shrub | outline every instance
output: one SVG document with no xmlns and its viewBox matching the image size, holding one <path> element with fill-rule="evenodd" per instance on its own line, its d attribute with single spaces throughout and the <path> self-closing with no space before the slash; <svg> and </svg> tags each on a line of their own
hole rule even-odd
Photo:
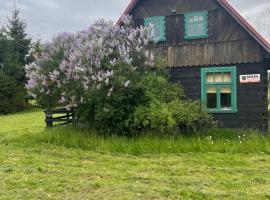
<svg viewBox="0 0 270 200">
<path fill-rule="evenodd" d="M 53 39 L 52 42 L 43 45 L 41 54 L 36 58 L 36 62 L 26 66 L 26 76 L 29 80 L 27 86 L 29 93 L 36 98 L 38 103 L 45 107 L 50 108 L 61 104 L 65 104 L 78 107 L 78 116 L 81 122 L 86 123 L 99 131 L 113 133 L 131 135 L 138 134 L 150 130 L 155 130 L 163 133 L 166 132 L 171 133 L 177 131 L 179 125 L 187 130 L 194 130 L 200 127 L 200 124 L 211 118 L 203 112 L 198 104 L 186 99 L 179 84 L 174 84 L 170 83 L 167 73 L 155 64 L 153 55 L 146 48 L 150 38 L 148 28 L 141 27 L 135 29 L 130 26 L 130 19 L 123 26 L 119 26 L 103 21 L 96 22 L 93 26 L 86 30 L 75 34 L 64 33 Z M 193 115 L 188 112 L 197 112 Z M 155 71 L 152 66 L 156 66 Z M 181 108 L 173 109 L 178 106 Z M 183 113 L 177 114 L 178 111 Z M 186 109 L 186 105 L 190 110 Z"/>
<path fill-rule="evenodd" d="M 78 115 L 79 121 L 83 123 L 83 124 L 87 123 L 90 127 L 94 128 L 103 132 L 110 132 L 122 134 L 123 133 L 127 134 L 131 129 L 130 124 L 130 120 L 133 114 L 136 107 L 144 102 L 142 90 L 138 89 L 130 87 L 130 88 L 124 90 L 120 90 L 114 93 L 109 97 L 102 91 L 98 91 L 94 93 L 89 97 L 87 102 L 79 106 Z"/>
<path fill-rule="evenodd" d="M 26 107 L 25 95 L 25 91 L 23 87 L 17 85 L 16 80 L 6 75 L 2 72 L 0 72 L 0 114 L 6 114 L 18 111 L 24 110 Z"/>
<path fill-rule="evenodd" d="M 190 132 L 194 132 L 198 130 L 207 129 L 215 126 L 216 125 L 212 117 L 205 112 L 202 108 L 199 102 L 190 100 L 186 98 L 180 85 L 171 83 L 166 75 L 163 74 L 159 75 L 149 75 L 143 78 L 141 86 L 143 88 L 145 97 L 147 100 L 147 104 L 141 105 L 135 109 L 133 125 L 134 129 L 142 129 L 148 131 L 162 132 L 171 133 L 184 132 L 182 133 Z"/>
<path fill-rule="evenodd" d="M 198 131 L 199 132 L 216 126 L 216 122 L 213 120 L 212 116 L 206 113 L 203 109 L 200 103 L 196 101 L 186 100 L 182 101 L 178 99 L 176 99 L 168 103 L 168 108 L 176 122 L 178 126 L 177 129 L 183 133 L 194 132 Z"/>
<path fill-rule="evenodd" d="M 65 33 L 61 34 L 48 43 L 42 45 L 41 51 L 40 55 L 36 55 L 36 60 L 35 62 L 25 66 L 26 76 L 28 80 L 27 87 L 29 94 L 37 99 L 37 101 L 42 107 L 51 108 L 64 103 L 70 106 L 76 106 L 80 104 L 84 104 L 92 94 L 102 90 L 106 96 L 110 96 L 118 90 L 122 90 L 128 87 L 133 79 L 147 68 L 153 65 L 153 55 L 143 48 L 148 44 L 149 38 L 148 29 L 143 27 L 134 29 L 130 24 L 130 20 L 123 26 L 117 26 L 110 22 L 100 20 L 88 29 L 75 34 Z"/>
<path fill-rule="evenodd" d="M 153 130 L 164 133 L 165 132 L 170 132 L 174 129 L 177 124 L 177 123 L 173 116 L 171 111 L 169 109 L 167 104 L 157 101 L 151 101 L 149 106 L 144 106 L 142 105 L 136 108 L 136 110 L 134 114 L 134 117 L 133 128 L 137 130 L 143 130 L 148 131 Z"/>
<path fill-rule="evenodd" d="M 148 72 L 137 77 L 132 86 L 127 89 L 119 90 L 115 92 L 109 97 L 101 91 L 95 93 L 90 97 L 88 102 L 81 106 L 78 112 L 79 117 L 84 123 L 87 122 L 89 126 L 101 132 L 105 132 L 129 135 L 136 135 L 148 132 L 153 132 L 167 134 L 173 134 L 181 132 L 195 132 L 195 131 L 209 128 L 215 125 L 214 121 L 210 115 L 203 111 L 199 102 L 193 101 L 186 98 L 180 85 L 176 84 L 170 83 L 168 77 L 163 73 L 159 74 Z"/>
</svg>

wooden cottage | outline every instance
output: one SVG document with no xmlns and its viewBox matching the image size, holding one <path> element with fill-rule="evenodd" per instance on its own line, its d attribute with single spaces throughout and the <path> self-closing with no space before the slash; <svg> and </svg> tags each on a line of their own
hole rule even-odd
<svg viewBox="0 0 270 200">
<path fill-rule="evenodd" d="M 193 99 L 200 99 L 209 113 L 213 113 L 214 117 L 218 120 L 221 127 L 234 128 L 252 128 L 266 131 L 268 127 L 268 88 L 267 71 L 270 66 L 270 43 L 263 37 L 260 34 L 227 0 L 132 0 L 125 11 L 122 16 L 130 14 L 133 18 L 135 26 L 144 25 L 148 27 L 151 23 L 154 27 L 153 38 L 158 43 L 153 43 L 150 47 L 154 53 L 164 59 L 167 66 L 171 68 L 171 77 L 172 81 L 180 81 L 184 89 L 187 96 Z M 121 24 L 121 17 L 117 23 Z"/>
</svg>

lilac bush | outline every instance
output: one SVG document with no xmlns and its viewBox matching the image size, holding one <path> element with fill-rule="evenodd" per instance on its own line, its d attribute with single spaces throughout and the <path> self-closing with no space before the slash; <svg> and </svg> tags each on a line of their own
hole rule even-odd
<svg viewBox="0 0 270 200">
<path fill-rule="evenodd" d="M 70 106 L 76 106 L 84 103 L 91 92 L 98 90 L 106 91 L 109 97 L 116 89 L 127 88 L 132 84 L 132 77 L 135 72 L 154 65 L 154 57 L 150 52 L 145 49 L 150 40 L 149 28 L 141 27 L 132 29 L 130 17 L 126 17 L 123 26 L 114 25 L 113 23 L 100 20 L 87 29 L 75 34 L 67 33 L 63 33 L 52 39 L 53 40 L 42 45 L 42 50 L 36 57 L 36 61 L 26 66 L 25 69 L 28 80 L 26 87 L 30 95 L 37 99 L 38 103 L 44 107 L 50 108 L 59 104 L 64 104 Z"/>
<path fill-rule="evenodd" d="M 68 33 L 63 33 L 54 38 L 49 42 L 42 45 L 41 52 L 37 53 L 35 62 L 27 65 L 25 69 L 28 80 L 26 87 L 30 95 L 36 99 L 38 104 L 45 108 L 49 109 L 59 105 L 70 107 L 77 106 L 78 110 L 77 115 L 79 121 L 90 126 L 95 129 L 104 132 L 132 135 L 154 130 L 158 132 L 171 132 L 177 130 L 180 126 L 182 130 L 197 130 L 197 127 L 211 125 L 212 121 L 201 109 L 200 104 L 187 101 L 180 86 L 169 82 L 167 74 L 159 68 L 151 51 L 146 50 L 151 38 L 152 27 L 148 28 L 142 27 L 132 29 L 131 18 L 127 17 L 122 27 L 103 20 L 98 21 L 86 30 L 74 34 Z"/>
</svg>

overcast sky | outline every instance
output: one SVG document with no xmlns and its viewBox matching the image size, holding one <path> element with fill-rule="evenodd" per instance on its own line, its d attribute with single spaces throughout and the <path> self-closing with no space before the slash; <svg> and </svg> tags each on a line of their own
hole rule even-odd
<svg viewBox="0 0 270 200">
<path fill-rule="evenodd" d="M 129 2 L 130 0 L 0 0 L 0 23 L 3 25 L 6 21 L 7 16 L 9 15 L 15 1 L 17 5 L 20 9 L 23 17 L 28 25 L 28 32 L 34 39 L 40 38 L 44 40 L 50 39 L 54 35 L 60 32 L 65 31 L 73 32 L 84 29 L 87 27 L 97 19 L 103 18 L 115 21 L 121 14 Z M 250 19 L 255 19 L 255 17 L 265 12 L 267 7 L 270 7 L 270 0 L 230 0 L 244 15 Z"/>
</svg>

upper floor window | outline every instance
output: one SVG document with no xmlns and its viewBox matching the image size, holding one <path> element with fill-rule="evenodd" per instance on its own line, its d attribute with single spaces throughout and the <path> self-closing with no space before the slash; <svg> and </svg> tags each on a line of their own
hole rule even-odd
<svg viewBox="0 0 270 200">
<path fill-rule="evenodd" d="M 206 11 L 202 11 L 204 12 L 197 12 L 187 13 L 184 15 L 185 19 L 185 39 L 192 39 L 207 38 L 208 36 L 208 12 Z"/>
<path fill-rule="evenodd" d="M 207 111 L 215 113 L 237 112 L 237 106 L 236 71 L 236 67 L 219 67 L 215 68 L 205 68 L 201 69 L 201 86 L 202 104 L 206 107 Z"/>
<path fill-rule="evenodd" d="M 166 40 L 165 35 L 165 18 L 164 16 L 160 16 L 158 17 L 154 17 L 146 18 L 144 19 L 145 25 L 146 27 L 150 27 L 151 24 L 153 27 L 153 31 L 152 29 L 151 36 L 153 41 L 164 41 Z"/>
</svg>

